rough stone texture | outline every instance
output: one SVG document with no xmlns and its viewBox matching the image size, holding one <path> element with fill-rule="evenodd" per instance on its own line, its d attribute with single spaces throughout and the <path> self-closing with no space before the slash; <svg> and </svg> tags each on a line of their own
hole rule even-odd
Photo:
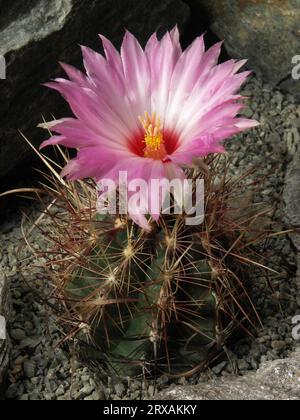
<svg viewBox="0 0 300 420">
<path fill-rule="evenodd" d="M 273 85 L 280 85 L 292 93 L 296 93 L 300 96 L 300 81 L 293 81 L 291 77 L 292 66 L 292 57 L 299 54 L 300 48 L 299 23 L 300 19 L 300 0 L 196 0 L 197 4 L 208 14 L 211 21 L 211 29 L 221 39 L 225 39 L 225 46 L 230 56 L 249 59 L 249 67 L 265 80 Z"/>
<path fill-rule="evenodd" d="M 291 240 L 298 254 L 297 259 L 297 285 L 300 292 L 300 159 L 299 155 L 300 145 L 300 139 L 296 137 L 296 142 L 292 143 L 289 148 L 289 152 L 291 158 L 286 175 L 285 186 L 283 193 L 283 197 L 285 204 L 285 221 L 288 228 L 294 229 L 294 232 L 290 234 Z"/>
<path fill-rule="evenodd" d="M 102 33 L 119 45 L 126 28 L 133 32 L 143 43 L 156 30 L 171 29 L 177 22 L 182 29 L 189 16 L 189 7 L 180 0 L 146 0 L 142 2 L 138 0 L 61 0 L 18 0 L 13 3 L 8 0 L 0 0 L 0 55 L 5 57 L 7 64 L 7 80 L 0 80 L 0 94 L 2 99 L 0 103 L 0 177 L 4 176 L 29 154 L 30 150 L 18 132 L 19 129 L 37 145 L 45 134 L 40 130 L 36 129 L 36 125 L 42 120 L 42 116 L 49 117 L 53 114 L 58 117 L 62 114 L 66 114 L 66 106 L 59 96 L 42 87 L 41 84 L 62 73 L 58 65 L 58 60 L 78 65 L 81 61 L 79 43 L 97 49 L 101 49 L 97 34 Z"/>
<path fill-rule="evenodd" d="M 284 198 L 286 205 L 286 217 L 290 224 L 296 227 L 300 227 L 300 205 L 299 207 L 300 199 L 300 162 L 299 158 L 295 158 L 292 162 L 287 173 L 286 180 L 286 187 L 284 193 Z M 299 242 L 298 250 L 300 251 L 300 244 Z"/>
<path fill-rule="evenodd" d="M 300 348 L 289 358 L 266 363 L 255 373 L 248 374 L 243 377 L 229 378 L 224 378 L 199 384 L 194 386 L 174 386 L 154 396 L 156 400 L 299 400 L 300 396 Z"/>
<path fill-rule="evenodd" d="M 0 290 L 0 394 L 6 374 L 7 369 L 9 361 L 9 355 L 10 345 L 8 337 L 6 336 L 6 339 L 3 340 L 4 331 L 3 330 L 4 323 L 4 319 L 8 320 L 9 305 L 8 290 L 6 282 L 6 278 L 0 274 Z M 5 334 L 6 335 L 6 331 Z"/>
</svg>

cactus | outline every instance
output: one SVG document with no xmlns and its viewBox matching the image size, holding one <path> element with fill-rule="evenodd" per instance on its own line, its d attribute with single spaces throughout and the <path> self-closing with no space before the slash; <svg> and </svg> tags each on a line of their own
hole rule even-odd
<svg viewBox="0 0 300 420">
<path fill-rule="evenodd" d="M 259 218 L 266 217 L 270 210 L 253 211 L 252 203 L 236 208 L 237 198 L 243 196 L 242 189 L 247 191 L 243 178 L 236 180 L 227 175 L 228 161 L 223 157 L 205 159 L 205 165 L 192 170 L 191 177 L 205 178 L 205 220 L 201 226 L 185 226 L 185 215 L 163 215 L 158 223 L 153 221 L 151 232 L 146 232 L 126 217 L 96 214 L 96 191 L 91 181 L 64 183 L 56 173 L 47 189 L 59 211 L 55 215 L 51 214 L 51 233 L 45 232 L 53 245 L 47 254 L 56 294 L 59 299 L 58 307 L 60 319 L 66 327 L 66 336 L 79 340 L 81 356 L 105 365 L 119 375 L 126 376 L 167 373 L 174 375 L 187 375 L 199 371 L 219 355 L 231 336 L 237 331 L 253 329 L 258 322 L 258 317 L 250 296 L 248 283 L 249 265 L 261 266 L 250 256 L 253 244 L 265 238 L 267 231 L 263 226 L 258 230 L 253 227 Z"/>
<path fill-rule="evenodd" d="M 187 370 L 206 357 L 207 349 L 216 339 L 216 303 L 211 287 L 211 268 L 205 259 L 192 260 L 193 245 L 200 248 L 200 242 L 185 229 L 163 226 L 158 227 L 155 232 L 149 235 L 138 232 L 138 228 L 128 221 L 124 227 L 110 229 L 97 237 L 92 247 L 86 251 L 83 264 L 84 268 L 75 268 L 65 288 L 66 296 L 72 303 L 74 309 L 82 314 L 83 319 L 98 308 L 99 312 L 92 322 L 93 337 L 97 346 L 101 351 L 100 356 L 105 353 L 110 355 L 110 365 L 120 374 L 130 375 L 137 374 L 141 366 L 150 371 L 157 364 L 176 366 L 178 370 Z M 102 220 L 96 222 L 102 231 Z"/>
<path fill-rule="evenodd" d="M 60 318 L 67 323 L 66 334 L 81 341 L 83 351 L 90 359 L 101 360 L 119 374 L 157 373 L 165 371 L 177 375 L 191 373 L 199 370 L 217 356 L 229 337 L 238 329 L 254 327 L 253 317 L 256 313 L 248 293 L 245 272 L 242 267 L 253 263 L 249 253 L 255 239 L 261 238 L 259 231 L 251 237 L 252 226 L 259 215 L 234 215 L 232 203 L 242 184 L 227 176 L 228 167 L 222 155 L 225 151 L 223 143 L 226 139 L 258 125 L 257 121 L 241 117 L 238 112 L 244 107 L 244 98 L 236 93 L 249 75 L 249 71 L 239 72 L 245 61 L 230 60 L 219 65 L 220 43 L 205 51 L 204 35 L 197 38 L 187 50 L 182 50 L 177 26 L 159 39 L 154 32 L 144 50 L 134 35 L 126 31 L 120 53 L 101 35 L 105 57 L 86 47 L 82 47 L 85 72 L 81 72 L 69 65 L 61 64 L 69 79 L 58 78 L 46 85 L 62 94 L 70 106 L 74 117 L 46 122 L 38 126 L 49 131 L 50 137 L 41 144 L 40 149 L 53 145 L 65 161 L 60 165 L 37 152 L 54 176 L 46 190 L 60 209 L 51 219 L 51 232 L 44 232 L 55 246 L 46 255 L 53 274 L 53 283 L 63 311 Z M 142 203 L 150 213 L 146 218 L 136 204 L 127 207 L 128 217 L 100 217 L 97 213 L 97 185 L 108 179 L 116 185 L 124 171 L 129 182 L 139 179 L 146 181 L 180 180 L 186 176 L 190 180 L 205 179 L 205 220 L 201 226 L 187 226 L 186 215 L 169 216 L 163 213 L 158 221 L 163 194 L 151 192 L 150 197 L 143 193 Z M 78 150 L 75 158 L 68 160 L 60 146 Z M 198 198 L 197 191 L 193 191 L 188 198 Z M 129 217 L 139 225 L 135 226 Z"/>
</svg>

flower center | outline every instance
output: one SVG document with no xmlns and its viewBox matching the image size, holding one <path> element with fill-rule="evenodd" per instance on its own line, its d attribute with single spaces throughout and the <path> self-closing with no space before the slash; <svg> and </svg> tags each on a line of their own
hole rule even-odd
<svg viewBox="0 0 300 420">
<path fill-rule="evenodd" d="M 163 135 L 161 122 L 160 118 L 156 116 L 156 113 L 154 113 L 150 116 L 148 112 L 145 112 L 144 117 L 138 117 L 145 131 L 144 141 L 145 147 L 143 151 L 145 157 L 154 159 L 158 160 L 162 160 L 166 158 L 167 152 L 165 147 Z"/>
</svg>

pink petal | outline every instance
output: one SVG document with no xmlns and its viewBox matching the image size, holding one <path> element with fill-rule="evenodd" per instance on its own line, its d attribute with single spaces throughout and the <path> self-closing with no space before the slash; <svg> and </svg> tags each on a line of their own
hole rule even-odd
<svg viewBox="0 0 300 420">
<path fill-rule="evenodd" d="M 70 81 L 62 79 L 56 79 L 56 83 L 48 83 L 47 86 L 60 92 L 66 99 L 68 101 L 75 116 L 97 134 L 120 144 L 125 145 L 126 139 L 132 135 L 132 128 L 128 127 L 116 114 L 94 91 L 89 88 L 82 87 Z"/>
<path fill-rule="evenodd" d="M 67 147 L 77 147 L 75 146 L 68 146 L 68 140 L 66 137 L 62 136 L 52 136 L 51 138 L 41 143 L 39 150 L 41 150 L 46 147 L 48 146 L 55 145 L 63 145 Z"/>
<path fill-rule="evenodd" d="M 235 126 L 239 128 L 241 130 L 245 130 L 259 126 L 260 124 L 258 121 L 244 118 L 239 118 L 235 119 Z"/>
<path fill-rule="evenodd" d="M 113 115 L 118 124 L 128 137 L 129 132 L 139 129 L 138 121 L 129 104 L 129 100 L 127 96 L 126 80 L 123 71 L 121 58 L 119 54 L 113 52 L 112 47 L 110 47 L 106 39 L 102 37 L 109 59 L 107 62 L 101 55 L 86 47 L 82 47 L 82 52 L 87 73 L 91 81 L 91 88 L 95 92 L 98 104 L 98 113 L 100 108 L 107 115 Z M 107 123 L 111 124 L 110 119 Z"/>
<path fill-rule="evenodd" d="M 149 232 L 151 231 L 151 227 L 145 215 L 144 214 L 140 214 L 137 212 L 132 211 L 134 212 L 129 212 L 129 215 L 130 217 L 134 222 L 135 223 L 147 232 Z"/>
<path fill-rule="evenodd" d="M 63 170 L 61 176 L 65 177 L 66 176 L 68 180 L 75 181 L 73 180 L 88 178 L 100 178 L 104 176 L 108 171 L 110 169 L 115 166 L 120 156 L 116 155 L 110 150 L 99 149 L 98 147 L 92 147 L 79 150 L 76 158 L 71 160 L 66 166 Z"/>
<path fill-rule="evenodd" d="M 174 49 L 177 53 L 176 55 L 180 56 L 182 53 L 182 49 L 180 43 L 180 35 L 179 30 L 177 25 L 175 25 L 175 26 L 170 32 L 170 37 L 172 41 Z"/>
<path fill-rule="evenodd" d="M 182 110 L 182 106 L 190 94 L 197 81 L 199 76 L 200 66 L 205 49 L 203 36 L 196 39 L 193 43 L 180 57 L 177 62 L 173 72 L 170 87 L 170 94 L 167 112 L 166 115 L 166 120 L 172 120 L 176 121 Z"/>
<path fill-rule="evenodd" d="M 145 111 L 150 111 L 150 71 L 147 58 L 142 48 L 137 40 L 130 32 L 126 31 L 126 33 L 121 48 L 121 56 L 123 65 L 123 69 L 127 88 L 127 95 L 129 99 L 131 107 L 136 118 Z"/>
<path fill-rule="evenodd" d="M 83 125 L 80 121 L 75 119 L 70 118 L 62 121 L 61 122 L 57 121 L 56 124 L 52 124 L 52 131 L 61 134 L 61 136 L 55 136 L 44 142 L 41 146 L 41 148 L 48 146 L 48 145 L 61 144 L 67 147 L 74 148 L 79 148 L 96 146 L 100 146 L 106 141 L 102 137 L 98 136 L 91 130 L 87 127 Z"/>
<path fill-rule="evenodd" d="M 99 35 L 102 42 L 107 61 L 110 65 L 116 72 L 122 80 L 123 74 L 124 76 L 123 72 L 122 61 L 119 53 L 117 50 L 113 45 L 105 36 L 101 35 Z"/>
<path fill-rule="evenodd" d="M 202 115 L 199 113 L 200 115 L 196 114 L 190 122 L 190 126 L 187 125 L 182 133 L 182 137 L 186 137 L 186 141 L 190 141 L 190 140 L 200 136 L 202 134 L 209 132 L 222 125 L 230 118 L 231 119 L 235 117 L 241 109 L 246 105 L 230 101 L 217 106 Z"/>
<path fill-rule="evenodd" d="M 213 135 L 208 134 L 200 137 L 194 140 L 187 144 L 179 150 L 175 152 L 172 156 L 172 162 L 179 164 L 192 164 L 193 158 L 206 156 L 212 153 L 224 153 L 225 149 Z"/>
<path fill-rule="evenodd" d="M 164 195 L 165 191 L 161 187 L 158 194 L 151 194 L 151 189 L 149 192 L 149 197 L 148 208 L 154 220 L 158 221 L 161 211 L 165 196 Z M 154 161 L 152 164 L 151 173 L 149 177 L 149 186 L 151 185 L 151 181 L 155 180 L 160 181 L 167 180 L 165 166 L 161 161 Z"/>
<path fill-rule="evenodd" d="M 151 63 L 153 62 L 156 52 L 156 51 L 160 44 L 157 38 L 157 34 L 155 33 L 153 33 L 151 37 L 149 39 L 145 47 L 145 53 L 149 63 L 149 64 L 151 68 Z"/>
<path fill-rule="evenodd" d="M 64 63 L 60 62 L 61 67 L 62 67 L 67 75 L 70 79 L 72 81 L 79 84 L 79 85 L 87 87 L 88 85 L 88 81 L 86 75 L 74 67 Z"/>
<path fill-rule="evenodd" d="M 162 119 L 164 122 L 166 109 L 169 101 L 170 85 L 173 72 L 176 64 L 180 56 L 180 52 L 176 46 L 174 46 L 173 41 L 169 33 L 166 34 L 158 44 L 153 36 L 152 40 L 146 51 L 148 57 L 151 74 L 151 110 L 156 112 Z"/>
</svg>

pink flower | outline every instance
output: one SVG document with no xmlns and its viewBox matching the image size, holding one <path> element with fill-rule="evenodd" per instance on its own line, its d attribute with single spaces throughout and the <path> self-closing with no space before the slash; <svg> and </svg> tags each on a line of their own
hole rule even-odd
<svg viewBox="0 0 300 420">
<path fill-rule="evenodd" d="M 183 52 L 179 42 L 179 33 L 176 27 L 159 41 L 156 34 L 151 35 L 144 51 L 132 33 L 126 32 L 120 54 L 114 47 L 109 40 L 101 36 L 106 58 L 86 47 L 82 47 L 86 74 L 66 64 L 61 64 L 70 80 L 58 79 L 45 85 L 60 92 L 68 102 L 76 118 L 68 118 L 54 121 L 45 125 L 57 134 L 43 143 L 41 147 L 58 144 L 78 149 L 77 157 L 69 162 L 61 174 L 71 180 L 92 177 L 98 182 L 105 177 L 116 180 L 120 171 L 127 171 L 129 179 L 140 178 L 146 180 L 185 177 L 182 165 L 190 164 L 195 157 L 203 157 L 211 153 L 224 153 L 222 141 L 240 132 L 257 125 L 257 121 L 236 117 L 244 105 L 239 101 L 244 98 L 236 94 L 250 72 L 237 73 L 246 61 L 231 60 L 218 65 L 221 43 L 215 45 L 205 52 L 203 36 L 196 39 L 189 48 Z M 147 222 L 143 215 L 131 214 L 135 221 L 146 228 Z M 157 219 L 160 215 L 152 215 Z"/>
</svg>

